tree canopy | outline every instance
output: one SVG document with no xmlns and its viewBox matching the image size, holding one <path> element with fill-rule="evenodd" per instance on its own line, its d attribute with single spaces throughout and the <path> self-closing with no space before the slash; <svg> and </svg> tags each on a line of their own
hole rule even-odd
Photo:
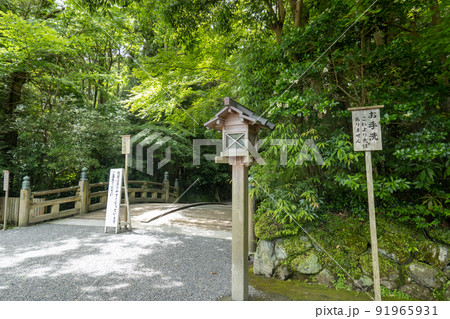
<svg viewBox="0 0 450 319">
<path fill-rule="evenodd" d="M 18 191 L 21 177 L 29 173 L 36 189 L 74 184 L 83 165 L 89 168 L 93 179 L 105 179 L 109 168 L 123 164 L 120 148 L 120 134 L 135 134 L 146 128 L 172 136 L 174 155 L 167 169 L 185 183 L 186 188 L 199 177 L 200 181 L 194 191 L 207 197 L 228 197 L 219 190 L 229 188 L 229 168 L 204 161 L 200 167 L 192 166 L 192 138 L 219 138 L 202 127 L 223 105 L 223 97 L 230 96 L 277 124 L 274 131 L 261 133 L 267 141 L 260 151 L 268 164 L 254 166 L 251 170 L 255 183 L 253 194 L 258 200 L 259 214 L 268 214 L 276 221 L 287 225 L 314 219 L 331 212 L 364 216 L 367 209 L 363 153 L 353 151 L 349 107 L 382 105 L 383 151 L 373 152 L 376 202 L 379 211 L 420 228 L 448 227 L 449 123 L 448 75 L 449 29 L 448 7 L 442 0 L 269 0 L 259 1 L 195 0 L 191 1 L 119 0 L 3 0 L 0 4 L 0 168 L 11 169 L 16 176 L 14 188 Z M 303 148 L 313 140 L 325 164 L 314 161 L 316 154 L 310 150 L 310 160 L 299 161 Z M 272 141 L 282 139 L 298 140 L 296 144 L 275 145 Z M 288 155 L 287 165 L 280 165 L 280 152 L 285 149 Z M 153 178 L 162 178 L 160 172 Z"/>
</svg>

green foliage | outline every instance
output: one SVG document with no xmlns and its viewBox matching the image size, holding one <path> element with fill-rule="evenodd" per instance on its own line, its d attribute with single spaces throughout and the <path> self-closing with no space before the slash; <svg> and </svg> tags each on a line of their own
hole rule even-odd
<svg viewBox="0 0 450 319">
<path fill-rule="evenodd" d="M 407 294 L 403 293 L 403 292 L 396 289 L 393 289 L 391 290 L 383 286 L 380 287 L 381 291 L 381 296 L 384 297 L 392 297 L 401 299 L 405 300 L 409 300 L 412 298 Z M 438 300 L 437 298 L 436 300 Z"/>
<path fill-rule="evenodd" d="M 346 275 L 342 273 L 338 273 L 337 275 L 337 279 L 333 281 L 333 285 L 336 289 L 337 290 L 346 290 L 351 291 L 352 289 L 352 287 L 346 284 Z"/>
<path fill-rule="evenodd" d="M 251 168 L 258 186 L 270 191 L 273 201 L 260 190 L 256 190 L 264 209 L 307 220 L 326 212 L 351 213 L 361 218 L 367 214 L 367 191 L 362 152 L 354 152 L 352 147 L 349 107 L 382 104 L 383 151 L 372 152 L 374 172 L 374 186 L 377 209 L 417 228 L 448 228 L 448 180 L 449 168 L 448 137 L 449 123 L 445 89 L 448 77 L 448 67 L 441 67 L 445 60 L 442 52 L 448 52 L 448 41 L 441 41 L 436 37 L 449 33 L 447 10 L 441 3 L 436 7 L 420 2 L 378 2 L 352 27 L 348 28 L 371 3 L 357 3 L 343 0 L 331 2 L 322 8 L 308 4 L 305 9 L 309 12 L 309 19 L 304 27 L 294 28 L 286 26 L 280 46 L 272 46 L 254 57 L 248 54 L 246 64 L 253 65 L 261 59 L 272 62 L 264 64 L 264 76 L 247 74 L 246 83 L 252 84 L 252 78 L 259 82 L 257 89 L 268 87 L 256 102 L 264 104 L 263 108 L 271 119 L 279 123 L 275 131 L 268 135 L 263 153 L 267 166 Z M 316 133 L 310 135 L 325 162 L 320 166 L 313 160 L 296 166 L 305 139 L 303 135 L 312 130 Z M 301 197 L 307 191 L 315 195 L 315 210 L 308 209 Z M 282 145 L 273 146 L 273 141 L 280 138 L 297 140 L 300 146 Z M 287 150 L 288 160 L 286 167 L 276 168 L 283 146 Z M 240 85 L 244 100 L 252 95 L 253 86 Z M 334 43 L 345 30 L 347 34 Z M 263 43 L 255 49 L 264 48 Z"/>
</svg>

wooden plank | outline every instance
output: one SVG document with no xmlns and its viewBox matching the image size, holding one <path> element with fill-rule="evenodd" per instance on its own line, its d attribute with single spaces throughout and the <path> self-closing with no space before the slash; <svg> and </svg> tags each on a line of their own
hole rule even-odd
<svg viewBox="0 0 450 319">
<path fill-rule="evenodd" d="M 96 183 L 90 184 L 90 188 L 100 187 L 101 186 L 105 186 L 109 184 L 109 182 L 99 182 L 101 183 Z"/>
<path fill-rule="evenodd" d="M 99 202 L 101 203 L 90 204 L 90 208 L 89 209 L 90 211 L 94 211 L 106 208 L 106 202 Z"/>
<path fill-rule="evenodd" d="M 56 204 L 61 204 L 65 203 L 74 202 L 80 200 L 79 196 L 71 196 L 73 197 L 68 197 L 59 199 L 51 200 L 38 203 L 34 203 L 30 204 L 30 209 L 36 208 L 39 207 L 52 206 Z"/>
<path fill-rule="evenodd" d="M 90 193 L 90 197 L 91 199 L 96 197 L 105 196 L 106 196 L 108 192 L 107 191 L 106 189 L 105 191 L 101 191 L 95 192 Z"/>
<path fill-rule="evenodd" d="M 351 108 L 347 108 L 347 110 L 352 111 L 368 110 L 373 109 L 377 109 L 382 108 L 385 106 L 383 105 L 378 105 L 374 106 L 358 107 Z"/>
<path fill-rule="evenodd" d="M 67 210 L 61 211 L 55 214 L 46 214 L 38 216 L 30 216 L 30 218 L 29 222 L 32 223 L 40 222 L 48 220 L 54 219 L 71 216 L 79 213 L 79 209 L 71 209 Z"/>
<path fill-rule="evenodd" d="M 137 181 L 131 180 L 133 181 L 128 181 L 128 184 L 146 184 L 160 186 L 162 187 L 163 185 L 163 183 L 154 182 L 146 181 Z"/>
<path fill-rule="evenodd" d="M 150 189 L 138 188 L 129 188 L 128 191 L 129 192 L 141 193 L 146 192 L 153 192 L 165 194 L 165 190 L 159 189 Z"/>
<path fill-rule="evenodd" d="M 75 186 L 73 187 L 62 188 L 60 189 L 48 190 L 42 191 L 32 192 L 32 196 L 40 196 L 53 194 L 66 192 L 75 191 L 79 190 L 79 186 Z"/>
</svg>

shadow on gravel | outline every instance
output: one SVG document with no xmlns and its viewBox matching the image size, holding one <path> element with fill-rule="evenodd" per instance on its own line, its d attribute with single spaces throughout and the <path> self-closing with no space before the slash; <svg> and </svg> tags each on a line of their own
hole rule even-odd
<svg viewBox="0 0 450 319">
<path fill-rule="evenodd" d="M 164 300 L 215 300 L 231 292 L 231 242 L 226 240 L 158 233 L 141 230 L 116 234 L 112 233 L 103 234 L 103 228 L 44 224 L 26 228 L 14 229 L 0 233 L 0 300 Z"/>
</svg>

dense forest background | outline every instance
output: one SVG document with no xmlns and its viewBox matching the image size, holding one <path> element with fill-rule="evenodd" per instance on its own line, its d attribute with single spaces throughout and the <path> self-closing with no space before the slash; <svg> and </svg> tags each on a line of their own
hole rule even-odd
<svg viewBox="0 0 450 319">
<path fill-rule="evenodd" d="M 268 164 L 251 167 L 259 216 L 267 214 L 276 222 L 286 224 L 319 218 L 331 212 L 365 218 L 367 209 L 364 154 L 353 150 L 349 107 L 382 105 L 383 151 L 373 152 L 373 158 L 377 212 L 397 219 L 417 228 L 447 228 L 449 213 L 449 133 L 448 61 L 450 32 L 447 6 L 440 0 L 235 0 L 167 0 L 0 0 L 0 169 L 10 169 L 14 177 L 13 193 L 18 194 L 22 177 L 29 174 L 34 190 L 75 185 L 82 167 L 88 167 L 91 181 L 105 181 L 110 167 L 124 166 L 119 144 L 121 134 L 137 134 L 145 128 L 171 137 L 172 161 L 152 178 L 161 181 L 164 170 L 169 170 L 172 180 L 177 177 L 184 190 L 199 178 L 185 200 L 229 199 L 230 178 L 229 167 L 204 160 L 200 166 L 192 166 L 192 138 L 220 138 L 215 132 L 206 131 L 203 126 L 223 105 L 223 98 L 229 96 L 277 124 L 274 131 L 261 133 L 267 141 L 261 152 Z M 296 165 L 306 139 L 313 139 L 324 161 L 323 167 L 313 160 Z M 299 145 L 270 145 L 273 139 L 298 139 Z M 280 165 L 280 149 L 288 149 L 287 165 Z M 136 170 L 131 170 L 131 178 L 149 178 Z"/>
</svg>

